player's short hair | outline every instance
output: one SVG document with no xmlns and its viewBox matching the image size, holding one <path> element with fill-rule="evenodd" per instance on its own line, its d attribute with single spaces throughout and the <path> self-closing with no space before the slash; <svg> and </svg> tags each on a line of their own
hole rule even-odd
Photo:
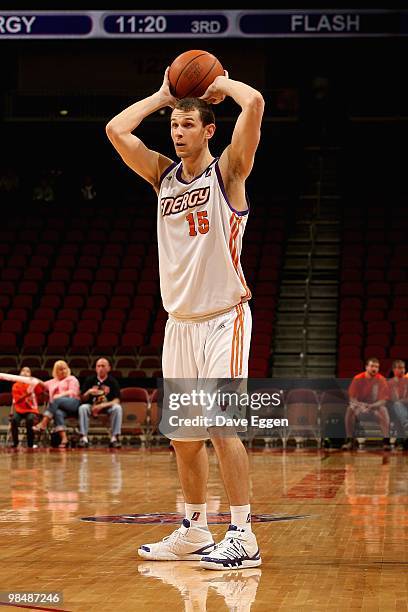
<svg viewBox="0 0 408 612">
<path fill-rule="evenodd" d="M 392 369 L 393 369 L 401 365 L 401 366 L 405 367 L 405 361 L 404 361 L 400 359 L 397 359 L 392 362 Z"/>
<path fill-rule="evenodd" d="M 204 101 L 198 98 L 185 98 L 178 100 L 174 108 L 178 110 L 185 111 L 198 110 L 200 115 L 203 126 L 215 123 L 215 118 L 214 113 L 210 105 Z"/>
<path fill-rule="evenodd" d="M 375 357 L 370 357 L 366 359 L 365 363 L 366 367 L 369 363 L 370 362 L 377 363 L 379 366 L 379 359 Z"/>
</svg>

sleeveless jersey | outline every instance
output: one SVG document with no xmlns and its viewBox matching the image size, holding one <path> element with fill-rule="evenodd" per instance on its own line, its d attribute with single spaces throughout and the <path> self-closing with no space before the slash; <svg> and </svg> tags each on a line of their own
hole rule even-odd
<svg viewBox="0 0 408 612">
<path fill-rule="evenodd" d="M 189 183 L 181 178 L 182 162 L 172 164 L 162 175 L 158 201 L 158 219 L 157 224 L 161 296 L 165 310 L 177 319 L 198 321 L 218 315 L 250 299 L 251 293 L 247 286 L 240 262 L 243 235 L 247 221 L 248 211 L 239 212 L 234 210 L 228 200 L 218 165 L 217 158 L 201 174 Z"/>
</svg>

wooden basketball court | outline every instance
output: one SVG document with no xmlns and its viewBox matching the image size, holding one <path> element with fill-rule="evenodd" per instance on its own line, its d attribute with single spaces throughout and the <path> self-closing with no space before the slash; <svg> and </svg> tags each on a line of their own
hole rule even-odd
<svg viewBox="0 0 408 612">
<path fill-rule="evenodd" d="M 139 514 L 183 512 L 183 502 L 178 482 L 174 455 L 166 449 L 106 451 L 93 449 L 62 452 L 45 450 L 12 452 L 2 449 L 0 456 L 1 508 L 0 512 L 1 558 L 0 591 L 63 592 L 63 603 L 12 606 L 16 609 L 42 610 L 53 609 L 85 612 L 136 611 L 270 611 L 274 610 L 402 611 L 408 610 L 408 458 L 401 452 L 386 453 L 370 451 L 349 453 L 300 450 L 283 452 L 274 449 L 251 453 L 252 486 L 252 509 L 255 514 L 271 514 L 273 521 L 254 524 L 263 559 L 263 566 L 254 569 L 216 572 L 200 569 L 197 563 L 147 562 L 136 556 L 139 544 L 158 540 L 174 529 L 174 525 L 82 521 L 81 518 Z M 210 452 L 209 513 L 225 512 L 229 509 L 220 483 L 215 456 Z M 224 532 L 224 525 L 214 525 L 212 530 L 218 540 Z"/>
</svg>

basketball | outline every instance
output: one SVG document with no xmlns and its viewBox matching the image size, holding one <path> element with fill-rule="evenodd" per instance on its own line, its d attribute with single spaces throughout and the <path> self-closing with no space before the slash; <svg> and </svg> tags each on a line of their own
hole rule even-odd
<svg viewBox="0 0 408 612">
<path fill-rule="evenodd" d="M 212 54 L 208 52 L 200 50 L 189 50 L 176 57 L 170 67 L 168 75 L 170 83 L 170 88 L 172 95 L 179 99 L 189 97 L 201 97 L 217 76 L 224 75 L 224 70 L 219 60 Z"/>
</svg>

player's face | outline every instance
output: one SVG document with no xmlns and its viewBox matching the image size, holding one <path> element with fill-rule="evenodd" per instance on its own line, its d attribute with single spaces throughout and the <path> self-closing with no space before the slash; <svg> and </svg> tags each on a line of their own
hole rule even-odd
<svg viewBox="0 0 408 612">
<path fill-rule="evenodd" d="M 184 111 L 176 109 L 172 112 L 171 123 L 171 135 L 177 156 L 181 158 L 189 156 L 201 150 L 206 144 L 208 140 L 207 134 L 209 125 L 204 127 L 201 120 L 199 111 L 195 109 L 191 111 Z"/>
<path fill-rule="evenodd" d="M 20 372 L 20 375 L 23 376 L 30 377 L 31 375 L 31 371 L 29 367 L 23 367 Z"/>
<path fill-rule="evenodd" d="M 369 361 L 367 365 L 366 366 L 366 371 L 369 375 L 374 376 L 378 373 L 379 369 L 379 365 L 377 362 Z"/>
<path fill-rule="evenodd" d="M 400 364 L 393 369 L 394 376 L 398 378 L 402 378 L 405 374 L 405 365 Z"/>
</svg>

